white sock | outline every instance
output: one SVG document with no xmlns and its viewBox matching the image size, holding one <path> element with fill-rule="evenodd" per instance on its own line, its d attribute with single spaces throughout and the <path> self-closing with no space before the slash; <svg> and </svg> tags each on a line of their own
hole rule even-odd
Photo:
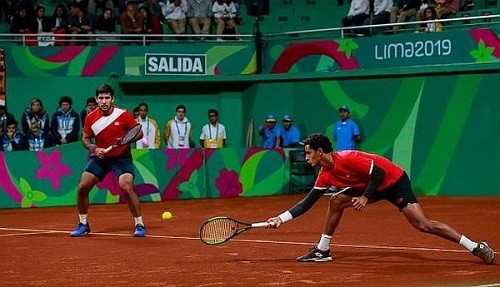
<svg viewBox="0 0 500 287">
<path fill-rule="evenodd" d="M 134 217 L 135 225 L 140 225 L 144 226 L 142 218 L 142 216 L 138 216 L 140 217 Z"/>
<path fill-rule="evenodd" d="M 477 242 L 472 241 L 465 236 L 463 234 L 460 239 L 459 244 L 461 245 L 465 248 L 471 252 L 472 252 L 475 247 L 477 247 Z"/>
<path fill-rule="evenodd" d="M 79 219 L 80 223 L 85 224 L 87 224 L 87 214 L 79 214 Z"/>
<path fill-rule="evenodd" d="M 323 234 L 322 233 L 321 238 L 317 246 L 318 249 L 322 251 L 325 251 L 330 249 L 330 242 L 332 238 L 333 237 L 325 234 Z"/>
</svg>

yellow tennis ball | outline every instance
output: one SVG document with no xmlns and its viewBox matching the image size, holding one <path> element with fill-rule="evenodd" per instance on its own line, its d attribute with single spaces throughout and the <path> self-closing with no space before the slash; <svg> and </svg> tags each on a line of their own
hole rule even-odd
<svg viewBox="0 0 500 287">
<path fill-rule="evenodd" d="M 168 220 L 172 218 L 172 216 L 171 212 L 166 211 L 162 213 L 162 219 L 164 220 Z"/>
</svg>

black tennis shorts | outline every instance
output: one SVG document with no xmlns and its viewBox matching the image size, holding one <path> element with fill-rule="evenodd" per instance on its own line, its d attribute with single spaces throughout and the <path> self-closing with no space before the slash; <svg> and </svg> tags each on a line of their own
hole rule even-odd
<svg viewBox="0 0 500 287">
<path fill-rule="evenodd" d="M 381 200 L 386 200 L 390 202 L 397 207 L 400 211 L 408 205 L 408 204 L 417 203 L 419 202 L 413 192 L 412 188 L 411 181 L 405 171 L 400 179 L 393 185 L 386 189 L 381 191 L 375 192 L 372 197 L 375 202 Z"/>
<path fill-rule="evenodd" d="M 411 184 L 411 181 L 405 171 L 400 179 L 393 185 L 381 191 L 375 191 L 369 200 L 370 204 L 382 200 L 386 200 L 396 206 L 400 211 L 408 205 L 414 203 L 419 203 L 413 192 Z M 353 190 L 348 190 L 343 194 L 353 197 L 362 195 L 365 191 Z"/>
</svg>

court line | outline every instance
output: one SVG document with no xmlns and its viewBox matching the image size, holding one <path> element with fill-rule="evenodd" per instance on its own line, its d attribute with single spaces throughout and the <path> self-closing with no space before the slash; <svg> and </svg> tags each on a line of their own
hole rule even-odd
<svg viewBox="0 0 500 287">
<path fill-rule="evenodd" d="M 398 250 L 424 251 L 429 252 L 440 252 L 463 253 L 468 253 L 467 250 L 433 248 L 397 246 L 370 245 L 368 244 L 340 244 L 332 243 L 332 246 L 343 247 L 366 249 Z M 282 241 L 267 240 L 234 238 L 230 242 L 240 242 L 259 243 L 268 244 L 291 245 L 304 245 L 311 246 L 315 244 L 310 242 Z M 53 233 L 69 234 L 68 230 L 33 229 L 27 228 L 14 228 L 0 227 L 0 230 L 26 232 L 18 235 L 34 235 L 48 233 L 46 234 Z M 150 238 L 171 239 L 194 240 L 199 240 L 199 237 L 174 236 L 162 235 L 153 235 L 149 234 L 146 236 Z M 129 237 L 133 236 L 129 233 L 118 233 L 96 232 L 92 232 L 91 235 L 104 236 Z M 489 285 L 481 286 L 476 287 L 490 287 Z M 495 254 L 500 254 L 499 252 L 495 252 Z M 14 236 L 17 234 L 13 234 L 10 236 Z"/>
<path fill-rule="evenodd" d="M 499 287 L 500 285 L 500 283 L 490 283 L 492 284 L 477 285 L 469 286 L 472 287 Z"/>
</svg>

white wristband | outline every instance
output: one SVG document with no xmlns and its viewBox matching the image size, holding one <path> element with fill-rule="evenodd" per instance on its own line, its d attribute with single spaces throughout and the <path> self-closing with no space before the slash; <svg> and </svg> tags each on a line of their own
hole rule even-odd
<svg viewBox="0 0 500 287">
<path fill-rule="evenodd" d="M 279 217 L 282 222 L 283 223 L 293 219 L 293 218 L 292 214 L 288 211 L 286 211 L 281 214 L 277 216 Z"/>
</svg>

